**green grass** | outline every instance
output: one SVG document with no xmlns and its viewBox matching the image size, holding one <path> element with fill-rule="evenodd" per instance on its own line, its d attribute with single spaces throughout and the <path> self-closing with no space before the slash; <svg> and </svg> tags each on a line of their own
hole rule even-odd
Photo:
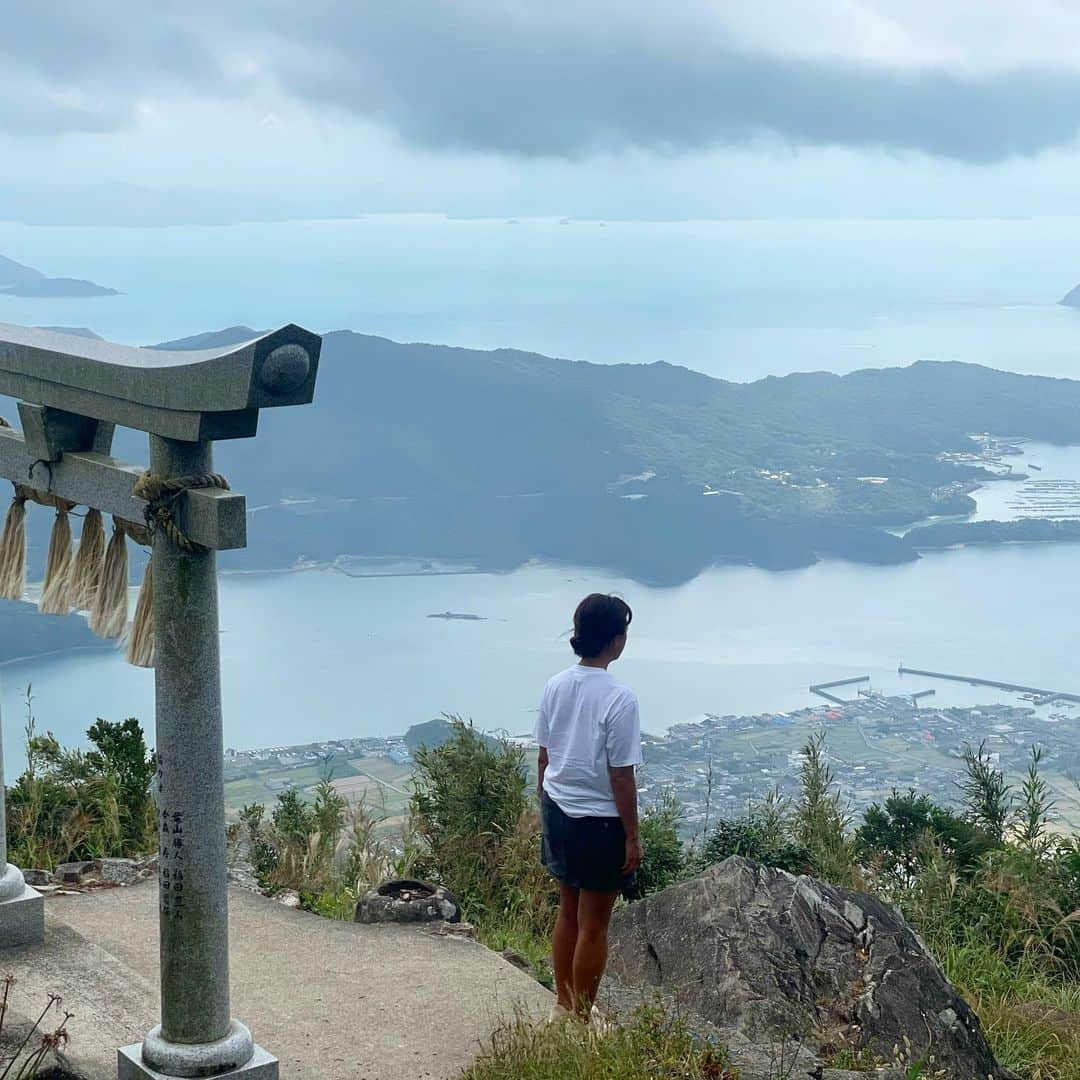
<svg viewBox="0 0 1080 1080">
<path fill-rule="evenodd" d="M 253 779 L 225 782 L 225 795 L 227 807 L 237 809 L 251 803 L 267 803 L 273 801 L 274 795 L 260 781 Z"/>
<path fill-rule="evenodd" d="M 281 766 L 276 764 L 259 770 L 253 776 L 250 772 L 235 778 L 230 778 L 226 772 L 225 789 L 226 803 L 229 808 L 236 810 L 251 803 L 272 804 L 280 793 L 280 788 L 271 789 L 267 785 L 268 781 L 286 781 L 301 792 L 313 788 L 322 778 L 326 768 L 319 764 L 299 766 Z M 332 773 L 334 780 L 357 776 L 357 770 L 347 761 L 341 759 L 334 762 Z M 390 765 L 400 773 L 403 767 Z M 406 766 L 404 772 L 407 778 L 409 771 Z M 370 759 L 377 764 L 379 759 Z"/>
<path fill-rule="evenodd" d="M 301 789 L 316 785 L 323 777 L 327 771 L 324 766 L 317 764 L 303 766 L 277 770 L 267 774 L 267 778 L 287 780 L 295 787 Z M 356 775 L 355 770 L 344 761 L 334 763 L 332 771 L 332 779 L 340 779 Z"/>
<path fill-rule="evenodd" d="M 1010 964 L 993 948 L 970 944 L 955 944 L 938 952 L 942 967 L 980 1018 L 984 1032 L 998 1060 L 1027 1080 L 1080 1080 L 1080 984 L 1051 978 L 1030 964 Z"/>
<path fill-rule="evenodd" d="M 339 763 L 350 767 L 348 772 L 339 773 L 335 761 L 335 778 L 339 775 L 353 775 L 357 773 L 363 773 L 394 784 L 401 787 L 408 787 L 412 777 L 413 771 L 411 764 L 402 765 L 385 758 L 374 756 L 352 758 Z"/>
<path fill-rule="evenodd" d="M 693 1037 L 679 1018 L 671 1018 L 652 1008 L 643 1008 L 627 1024 L 602 1034 L 576 1022 L 536 1025 L 522 1019 L 497 1031 L 478 1060 L 461 1074 L 461 1080 L 657 1080 L 733 1080 L 738 1076 L 722 1046 L 709 1045 Z"/>
</svg>

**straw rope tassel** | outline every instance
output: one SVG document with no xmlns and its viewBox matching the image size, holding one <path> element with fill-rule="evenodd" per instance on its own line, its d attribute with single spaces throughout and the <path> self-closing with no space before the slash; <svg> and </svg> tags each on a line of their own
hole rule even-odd
<svg viewBox="0 0 1080 1080">
<path fill-rule="evenodd" d="M 102 514 L 98 509 L 90 508 L 85 517 L 71 572 L 71 599 L 75 608 L 82 611 L 91 610 L 100 586 L 103 569 L 105 542 Z"/>
<path fill-rule="evenodd" d="M 90 629 L 101 638 L 114 639 L 121 637 L 127 622 L 128 557 L 126 536 L 122 525 L 114 517 L 112 535 L 106 551 L 100 583 L 89 618 Z"/>
<path fill-rule="evenodd" d="M 56 504 L 56 516 L 51 535 L 42 593 L 39 603 L 39 611 L 44 614 L 68 615 L 71 609 L 71 593 L 72 537 L 69 513 L 72 504 L 58 500 Z"/>
<path fill-rule="evenodd" d="M 152 562 L 148 562 L 140 590 L 128 645 L 127 660 L 134 666 L 149 668 L 154 667 L 153 585 Z"/>
<path fill-rule="evenodd" d="M 15 493 L 6 515 L 2 536 L 0 540 L 0 598 L 11 600 L 21 600 L 25 591 L 26 573 L 26 492 L 20 485 L 14 485 Z"/>
</svg>

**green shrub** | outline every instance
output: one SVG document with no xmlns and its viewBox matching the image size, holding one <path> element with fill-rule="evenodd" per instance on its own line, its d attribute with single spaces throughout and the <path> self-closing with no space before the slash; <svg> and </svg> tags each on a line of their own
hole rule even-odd
<svg viewBox="0 0 1080 1080">
<path fill-rule="evenodd" d="M 449 738 L 438 747 L 420 747 L 414 752 L 415 770 L 411 811 L 426 848 L 419 867 L 448 887 L 458 899 L 465 918 L 481 927 L 509 918 L 523 920 L 540 935 L 546 935 L 553 919 L 555 889 L 539 861 L 540 827 L 537 813 L 530 804 L 523 750 L 507 741 L 484 736 L 458 717 L 447 717 L 452 729 Z"/>
<path fill-rule="evenodd" d="M 632 898 L 639 899 L 665 889 L 683 876 L 686 868 L 686 855 L 677 830 L 683 813 L 677 798 L 666 790 L 641 816 L 639 827 L 644 856 L 631 893 Z"/>
<path fill-rule="evenodd" d="M 1028 1080 L 1080 1080 L 1080 840 L 1054 835 L 1054 800 L 1039 773 L 1041 754 L 1033 747 L 1025 779 L 1015 792 L 983 747 L 963 751 L 964 773 L 960 783 L 960 813 L 913 792 L 897 793 L 867 811 L 853 835 L 827 763 L 823 739 L 817 735 L 806 747 L 801 775 L 801 793 L 793 809 L 775 793 L 741 819 L 721 820 L 689 859 L 693 870 L 732 855 L 741 855 L 793 872 L 809 872 L 837 884 L 868 888 L 902 911 L 981 1018 L 990 1043 L 1000 1061 Z"/>
<path fill-rule="evenodd" d="M 990 754 L 986 750 L 984 742 L 976 749 L 966 745 L 962 753 L 965 769 L 965 774 L 959 786 L 966 817 L 999 843 L 1003 843 L 1014 806 L 1014 798 L 1011 786 L 1006 781 L 1002 772 L 993 767 Z"/>
<path fill-rule="evenodd" d="M 987 832 L 952 811 L 937 805 L 926 795 L 917 795 L 913 789 L 902 795 L 894 790 L 883 805 L 875 804 L 865 811 L 863 821 L 854 836 L 855 851 L 864 864 L 875 865 L 880 872 L 901 885 L 909 885 L 936 849 L 943 852 L 962 875 L 971 876 L 983 856 L 1000 845 Z"/>
<path fill-rule="evenodd" d="M 52 734 L 37 735 L 32 708 L 33 699 L 28 689 L 26 697 L 26 769 L 7 791 L 9 857 L 19 865 L 51 869 L 63 862 L 105 857 L 133 857 L 147 854 L 157 848 L 157 828 L 151 786 L 156 770 L 156 756 L 148 751 L 141 726 L 135 718 L 116 723 L 98 719 L 87 732 L 91 750 L 64 749 Z"/>
<path fill-rule="evenodd" d="M 695 872 L 732 856 L 741 856 L 795 874 L 811 873 L 814 867 L 809 849 L 796 837 L 796 822 L 788 804 L 774 789 L 759 806 L 749 808 L 746 815 L 740 818 L 720 818 L 704 841 L 699 852 L 691 856 L 690 862 Z"/>
<path fill-rule="evenodd" d="M 862 883 L 847 833 L 851 815 L 844 809 L 840 792 L 836 788 L 833 775 L 828 764 L 824 731 L 808 739 L 803 749 L 803 759 L 800 769 L 800 795 L 795 810 L 795 837 L 809 852 L 814 872 L 835 884 L 857 886 Z"/>
<path fill-rule="evenodd" d="M 721 818 L 704 838 L 699 851 L 692 853 L 688 861 L 689 868 L 695 872 L 731 856 L 742 856 L 794 874 L 812 873 L 838 884 L 852 885 L 861 883 L 857 862 L 847 830 L 850 821 L 828 765 L 824 734 L 819 732 L 804 745 L 798 798 L 793 807 L 775 788 L 759 805 L 749 807 L 746 814 L 739 818 Z"/>
</svg>

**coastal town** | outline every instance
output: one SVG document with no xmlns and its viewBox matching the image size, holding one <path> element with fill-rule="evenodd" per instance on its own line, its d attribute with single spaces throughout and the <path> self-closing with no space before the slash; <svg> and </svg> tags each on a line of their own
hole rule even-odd
<svg viewBox="0 0 1080 1080">
<path fill-rule="evenodd" d="M 1080 793 L 1074 778 L 1080 776 L 1080 751 L 1075 740 L 1075 705 L 1059 702 L 1037 707 L 1034 703 L 994 703 L 975 706 L 929 706 L 910 696 L 887 696 L 865 688 L 850 700 L 835 700 L 791 712 L 740 716 L 708 715 L 694 722 L 674 725 L 664 737 L 647 737 L 642 780 L 647 798 L 659 788 L 672 790 L 685 808 L 686 828 L 693 834 L 710 818 L 738 816 L 774 789 L 787 798 L 796 796 L 805 743 L 817 732 L 824 732 L 830 767 L 842 799 L 851 812 L 860 812 L 895 790 L 913 789 L 943 804 L 955 803 L 964 747 L 983 745 L 994 763 L 1014 782 L 1026 770 L 1032 745 L 1042 748 L 1042 772 L 1053 790 L 1062 824 L 1080 823 Z"/>
<path fill-rule="evenodd" d="M 638 780 L 645 805 L 668 791 L 675 795 L 684 809 L 683 828 L 687 836 L 697 835 L 712 819 L 739 816 L 774 790 L 790 798 L 797 794 L 803 746 L 818 732 L 824 733 L 830 767 L 845 805 L 855 814 L 897 790 L 913 789 L 947 805 L 956 801 L 963 748 L 981 746 L 1015 784 L 1026 770 L 1033 745 L 1042 749 L 1041 772 L 1052 788 L 1062 826 L 1080 826 L 1080 749 L 1074 736 L 1080 708 L 1076 702 L 1017 694 L 999 694 L 1012 700 L 975 705 L 932 704 L 933 697 L 925 690 L 913 695 L 887 695 L 874 690 L 865 679 L 845 680 L 848 699 L 826 691 L 820 702 L 795 711 L 739 715 L 708 714 L 670 727 L 665 734 L 643 734 L 644 762 Z M 309 793 L 326 776 L 346 799 L 362 798 L 391 822 L 406 811 L 413 771 L 412 754 L 418 745 L 436 740 L 448 729 L 444 721 L 432 721 L 399 736 L 344 739 L 298 746 L 226 751 L 226 796 L 233 812 L 250 802 L 272 803 L 281 792 L 291 789 Z M 526 761 L 534 768 L 536 750 L 529 735 L 510 736 L 526 750 Z"/>
</svg>

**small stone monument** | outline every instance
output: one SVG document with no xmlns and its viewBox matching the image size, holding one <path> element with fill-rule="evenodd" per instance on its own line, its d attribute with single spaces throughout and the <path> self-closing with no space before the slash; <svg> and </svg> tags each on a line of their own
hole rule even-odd
<svg viewBox="0 0 1080 1080">
<path fill-rule="evenodd" d="M 396 879 L 384 882 L 360 898 L 355 909 L 354 921 L 358 923 L 382 923 L 389 922 L 406 923 L 443 921 L 453 923 L 460 922 L 460 915 L 455 896 L 443 887 L 412 879 Z"/>
<path fill-rule="evenodd" d="M 5 788 L 4 783 L 2 734 L 0 734 L 0 869 L 0 949 L 42 942 L 44 935 L 44 907 L 42 895 L 25 883 L 22 870 L 7 861 L 7 836 Z"/>
<path fill-rule="evenodd" d="M 141 1042 L 118 1050 L 118 1079 L 242 1076 L 247 1080 L 278 1080 L 278 1064 L 230 1014 L 228 926 L 216 552 L 246 545 L 246 504 L 213 469 L 212 446 L 216 439 L 254 437 L 260 408 L 305 404 L 312 400 L 322 339 L 291 325 L 243 344 L 196 352 L 153 351 L 0 323 L 0 393 L 18 398 L 22 432 L 0 424 L 0 474 L 17 486 L 0 545 L 0 595 L 20 595 L 25 573 L 23 518 L 28 500 L 57 510 L 41 608 L 56 614 L 77 606 L 91 609 L 91 628 L 115 638 L 126 621 L 127 570 L 125 537 L 152 544 L 151 563 L 135 613 L 129 658 L 155 670 L 161 981 L 161 1022 Z M 124 464 L 108 456 L 116 424 L 149 433 L 150 470 Z M 88 508 L 79 550 L 72 560 L 68 513 L 77 504 Z M 104 553 L 100 514 L 112 514 L 115 538 Z"/>
</svg>

